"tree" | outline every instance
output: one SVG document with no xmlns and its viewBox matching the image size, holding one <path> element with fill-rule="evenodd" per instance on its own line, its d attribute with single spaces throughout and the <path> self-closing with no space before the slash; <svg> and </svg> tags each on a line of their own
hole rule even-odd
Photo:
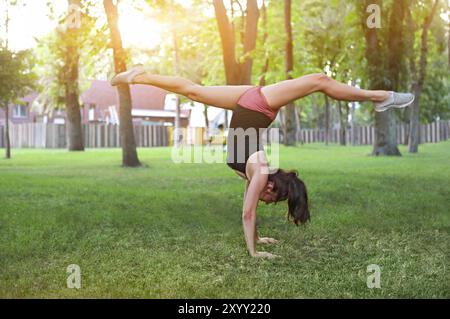
<svg viewBox="0 0 450 319">
<path fill-rule="evenodd" d="M 448 66 L 450 69 L 450 3 L 448 3 L 447 10 L 448 29 L 447 42 L 447 47 L 448 53 L 447 51 L 448 57 Z"/>
<path fill-rule="evenodd" d="M 411 69 L 414 80 L 413 81 L 412 89 L 416 97 L 414 102 L 411 107 L 410 116 L 409 150 L 410 153 L 417 153 L 419 148 L 420 136 L 420 101 L 427 74 L 428 54 L 428 35 L 430 27 L 438 8 L 439 0 L 435 0 L 429 12 L 425 18 L 421 30 L 421 43 L 419 63 L 419 67 L 417 68 L 414 56 L 412 53 Z M 408 24 L 410 28 L 410 32 L 414 35 L 414 33 L 411 10 L 410 8 L 407 13 Z"/>
<path fill-rule="evenodd" d="M 54 7 L 54 3 L 48 2 L 47 5 L 49 17 L 57 22 L 58 26 L 43 37 L 37 40 L 38 44 L 33 51 L 36 58 L 35 71 L 39 76 L 39 93 L 32 106 L 43 115 L 51 113 L 55 110 L 64 109 L 66 114 L 67 138 L 68 151 L 84 151 L 84 143 L 81 118 L 80 91 L 87 88 L 88 80 L 97 76 L 101 72 L 106 72 L 102 69 L 95 68 L 96 62 L 103 58 L 102 54 L 106 51 L 106 26 L 96 27 L 96 18 L 92 10 L 94 6 L 92 0 L 67 0 L 68 8 L 62 15 L 57 15 Z"/>
<path fill-rule="evenodd" d="M 137 167 L 141 166 L 137 153 L 131 111 L 132 106 L 131 95 L 129 85 L 119 85 L 117 89 L 119 97 L 119 109 L 120 131 L 120 137 L 122 149 L 122 163 L 124 167 Z M 123 72 L 127 70 L 126 62 L 127 58 L 126 53 L 122 45 L 122 41 L 120 31 L 118 27 L 118 9 L 112 0 L 104 0 L 103 4 L 106 13 L 111 39 L 111 44 L 114 55 L 114 62 L 115 72 L 118 73 Z"/>
<path fill-rule="evenodd" d="M 19 104 L 21 103 L 20 98 L 33 89 L 36 78 L 34 74 L 31 72 L 32 58 L 30 51 L 21 51 L 16 53 L 12 52 L 6 48 L 0 48 L 0 107 L 5 111 L 5 136 L 6 142 L 5 157 L 10 160 L 11 156 L 11 146 L 9 132 L 9 105 L 12 103 Z"/>
<path fill-rule="evenodd" d="M 172 0 L 168 1 L 147 0 L 147 3 L 154 9 L 159 9 L 159 20 L 165 23 L 169 23 L 170 36 L 171 40 L 172 61 L 172 67 L 174 72 L 173 76 L 181 76 L 181 55 L 179 42 L 184 30 L 188 28 L 187 24 L 182 20 L 189 13 L 184 8 L 184 7 Z M 181 112 L 180 108 L 181 104 L 181 99 L 179 95 L 176 95 L 176 108 L 174 126 L 173 142 L 175 147 L 179 147 L 182 139 L 182 134 L 180 126 L 180 120 Z"/>
<path fill-rule="evenodd" d="M 319 1 L 315 0 L 309 4 L 314 5 L 314 9 L 307 18 L 307 25 L 305 28 L 305 36 L 307 45 L 310 49 L 316 65 L 321 71 L 341 82 L 347 82 L 352 79 L 352 71 L 357 67 L 349 60 L 355 57 L 355 51 L 357 32 L 355 25 L 356 18 L 352 7 L 347 1 L 339 0 L 335 0 L 327 2 Z M 337 105 L 339 115 L 340 113 L 341 128 L 347 126 L 344 122 L 343 103 L 337 103 L 324 94 L 325 107 L 323 119 L 325 132 L 325 142 L 327 146 L 331 138 L 331 130 L 333 123 L 332 117 L 333 113 L 332 105 Z"/>
<path fill-rule="evenodd" d="M 247 6 L 245 12 L 241 6 L 241 29 L 240 31 L 243 50 L 242 56 L 237 56 L 236 51 L 237 42 L 236 41 L 234 19 L 230 22 L 228 18 L 226 9 L 222 0 L 214 0 L 213 2 L 223 49 L 223 54 L 225 69 L 227 84 L 232 85 L 238 85 L 251 84 L 252 80 L 252 68 L 253 62 L 252 53 L 256 46 L 256 41 L 258 30 L 259 11 L 256 0 L 247 0 Z"/>
<path fill-rule="evenodd" d="M 285 0 L 285 30 L 287 37 L 286 36 L 285 61 L 285 66 L 286 78 L 289 80 L 293 78 L 292 74 L 294 66 L 293 41 L 292 28 L 291 16 L 292 16 L 291 12 L 292 4 L 291 0 Z M 285 122 L 284 124 L 285 132 L 284 137 L 285 135 L 284 144 L 287 146 L 292 146 L 296 144 L 297 140 L 297 130 L 296 113 L 295 106 L 294 102 L 290 102 L 287 106 L 285 110 L 284 117 Z"/>
<path fill-rule="evenodd" d="M 250 85 L 252 82 L 252 73 L 253 59 L 252 55 L 256 45 L 258 30 L 259 10 L 256 0 L 247 0 L 247 6 L 245 11 L 239 1 L 230 0 L 232 14 L 232 18 L 230 23 L 223 0 L 213 0 L 214 8 L 221 40 L 223 53 L 223 59 L 227 85 Z M 239 7 L 241 12 L 240 23 L 241 29 L 239 31 L 241 42 L 243 49 L 242 55 L 237 54 L 236 50 L 238 46 L 236 39 L 236 33 L 234 11 L 234 6 L 235 2 Z M 225 125 L 228 125 L 227 113 L 226 111 Z"/>
<path fill-rule="evenodd" d="M 398 0 L 392 1 L 391 8 L 389 12 L 389 26 L 384 34 L 376 28 L 368 27 L 367 22 L 367 9 L 372 5 L 382 6 L 383 0 L 366 0 L 361 2 L 362 24 L 366 40 L 366 49 L 365 56 L 368 64 L 367 69 L 368 81 L 370 89 L 375 89 L 391 91 L 398 91 L 402 86 L 404 78 L 399 76 L 404 73 L 403 57 L 405 50 L 405 45 L 403 37 L 405 16 L 408 6 L 408 2 L 404 0 Z M 376 156 L 402 156 L 398 148 L 395 113 L 394 109 L 384 112 L 375 114 L 375 140 L 373 152 L 372 154 Z"/>
<path fill-rule="evenodd" d="M 252 81 L 252 68 L 253 62 L 252 53 L 256 46 L 256 42 L 258 31 L 259 10 L 256 0 L 247 0 L 247 5 L 245 13 L 239 1 L 230 0 L 232 12 L 232 18 L 230 23 L 223 0 L 213 0 L 214 8 L 221 40 L 223 51 L 223 58 L 227 85 L 250 85 Z M 241 36 L 241 43 L 243 47 L 243 51 L 242 56 L 237 56 L 236 51 L 237 43 L 235 33 L 234 5 L 235 1 L 239 5 L 241 13 L 241 28 L 239 32 Z M 225 112 L 225 126 L 228 126 L 228 112 Z"/>
<path fill-rule="evenodd" d="M 176 99 L 176 113 L 174 127 L 175 127 L 174 138 L 174 145 L 175 147 L 179 147 L 180 145 L 182 134 L 180 126 L 180 108 L 181 102 L 179 97 L 177 94 Z M 174 65 L 175 75 L 178 75 L 179 73 L 180 58 L 179 53 L 178 38 L 177 31 L 174 27 L 172 30 L 172 36 L 174 56 Z"/>
<path fill-rule="evenodd" d="M 63 72 L 65 95 L 65 99 L 68 139 L 68 147 L 69 151 L 84 151 L 84 144 L 82 127 L 81 122 L 81 112 L 79 100 L 79 70 L 80 54 L 79 49 L 81 38 L 80 34 L 81 22 L 81 0 L 68 0 L 68 21 L 66 21 L 66 30 L 64 33 L 64 65 Z"/>
<path fill-rule="evenodd" d="M 14 0 L 6 0 L 4 2 L 6 7 L 5 22 L 5 38 L 4 47 L 0 48 L 0 108 L 3 108 L 5 116 L 5 138 L 6 142 L 5 155 L 7 159 L 11 159 L 11 146 L 9 130 L 9 103 L 21 103 L 19 98 L 24 96 L 26 92 L 34 87 L 35 76 L 33 72 L 31 72 L 31 55 L 29 51 L 23 51 L 16 53 L 9 50 L 9 24 L 10 20 L 9 13 L 9 5 L 18 5 L 20 1 Z"/>
<path fill-rule="evenodd" d="M 261 10 L 261 15 L 263 32 L 264 54 L 264 61 L 262 70 L 259 83 L 260 86 L 265 86 L 267 81 L 266 78 L 267 72 L 269 71 L 269 67 L 270 63 L 268 50 L 267 47 L 268 36 L 267 15 L 267 11 L 266 0 L 263 0 Z"/>
</svg>

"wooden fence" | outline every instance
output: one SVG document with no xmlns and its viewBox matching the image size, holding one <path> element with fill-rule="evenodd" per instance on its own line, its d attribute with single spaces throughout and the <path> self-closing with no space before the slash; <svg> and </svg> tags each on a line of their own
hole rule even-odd
<svg viewBox="0 0 450 319">
<path fill-rule="evenodd" d="M 428 124 L 421 125 L 420 134 L 420 144 L 431 143 L 437 143 L 443 141 L 447 141 L 450 137 L 450 121 L 440 121 Z M 373 145 L 375 141 L 375 130 L 373 126 L 366 126 L 364 127 L 356 127 L 353 131 L 350 129 L 345 130 L 345 145 Z M 325 143 L 325 139 L 326 135 L 325 130 L 311 129 L 302 129 L 299 134 L 299 139 L 305 143 Z M 397 127 L 397 140 L 398 144 L 404 144 L 409 135 L 409 125 L 405 124 L 399 124 Z M 329 142 L 341 144 L 341 133 L 339 129 L 330 130 L 330 135 Z"/>
<path fill-rule="evenodd" d="M 31 124 L 18 124 L 10 126 L 11 144 L 13 148 L 67 148 L 66 125 L 34 123 Z M 85 148 L 113 148 L 120 147 L 119 125 L 95 124 L 87 124 L 83 126 Z M 135 125 L 134 129 L 136 142 L 138 147 L 162 147 L 172 145 L 173 135 L 173 128 L 161 126 L 153 126 Z M 420 143 L 436 143 L 442 141 L 447 141 L 450 137 L 450 121 L 440 121 L 431 124 L 421 125 L 420 138 Z M 345 138 L 347 145 L 373 145 L 375 136 L 373 126 L 358 127 L 353 130 L 346 130 Z M 205 142 L 205 130 L 200 128 L 183 129 L 183 143 L 200 145 Z M 325 143 L 325 131 L 318 129 L 302 129 L 299 133 L 299 138 L 305 143 Z M 407 137 L 409 129 L 408 125 L 397 125 L 398 144 L 403 144 Z M 330 130 L 330 143 L 341 143 L 341 135 L 339 129 Z M 0 126 L 0 148 L 4 148 L 4 127 Z"/>
<path fill-rule="evenodd" d="M 10 132 L 11 144 L 13 148 L 67 148 L 67 134 L 65 125 L 34 123 L 31 124 L 18 124 L 10 126 Z M 116 148 L 121 146 L 119 129 L 119 125 L 95 124 L 85 124 L 83 128 L 84 144 L 86 148 Z M 169 145 L 169 133 L 166 127 L 160 126 L 142 126 L 134 126 L 135 139 L 138 147 L 156 147 Z M 4 147 L 4 128 L 0 126 L 0 147 Z"/>
</svg>

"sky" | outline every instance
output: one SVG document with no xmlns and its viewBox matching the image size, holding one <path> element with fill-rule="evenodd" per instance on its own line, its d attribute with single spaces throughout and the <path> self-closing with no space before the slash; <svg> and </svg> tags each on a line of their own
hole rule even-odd
<svg viewBox="0 0 450 319">
<path fill-rule="evenodd" d="M 49 10 L 46 3 L 51 1 L 55 9 L 55 14 L 62 14 L 67 8 L 67 0 L 22 0 L 23 6 L 9 6 L 9 13 L 10 18 L 9 27 L 9 47 L 14 50 L 20 50 L 34 47 L 37 44 L 35 38 L 41 37 L 49 33 L 57 26 L 57 22 L 53 20 L 49 17 Z M 124 47 L 133 46 L 145 48 L 150 48 L 156 46 L 160 41 L 160 31 L 165 26 L 150 17 L 149 8 L 143 7 L 146 10 L 139 10 L 133 7 L 130 1 L 122 0 L 120 7 L 120 14 L 119 27 L 121 30 L 124 43 Z M 0 0 L 0 38 L 5 39 L 6 31 L 5 25 L 6 17 L 6 9 L 5 0 Z M 191 0 L 175 0 L 185 6 L 191 6 Z M 144 36 L 141 32 L 136 32 L 136 30 L 153 30 Z M 102 4 L 102 0 L 97 0 L 100 9 L 103 9 Z"/>
<path fill-rule="evenodd" d="M 47 15 L 48 11 L 46 4 L 46 0 L 31 0 L 25 1 L 27 6 L 14 7 L 10 7 L 9 11 L 10 15 L 9 30 L 9 46 L 11 49 L 18 50 L 29 48 L 35 45 L 34 37 L 41 37 L 56 27 L 56 22 L 49 19 Z M 0 0 L 1 38 L 4 39 L 6 32 L 5 28 L 6 12 L 5 2 Z M 64 2 L 60 1 L 58 2 L 61 4 Z"/>
</svg>

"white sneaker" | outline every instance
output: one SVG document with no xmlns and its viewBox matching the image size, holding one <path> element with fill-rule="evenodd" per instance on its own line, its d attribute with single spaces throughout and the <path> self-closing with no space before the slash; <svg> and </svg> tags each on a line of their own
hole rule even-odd
<svg viewBox="0 0 450 319">
<path fill-rule="evenodd" d="M 137 76 L 145 73 L 146 72 L 144 66 L 141 64 L 139 64 L 134 66 L 129 70 L 118 74 L 112 78 L 111 82 L 110 82 L 112 86 L 115 86 L 123 84 L 133 84 L 133 79 Z"/>
<path fill-rule="evenodd" d="M 390 94 L 389 98 L 382 102 L 375 103 L 375 111 L 378 112 L 383 112 L 388 110 L 392 108 L 403 108 L 407 107 L 413 103 L 415 99 L 415 95 L 408 93 L 402 93 L 390 92 Z"/>
</svg>

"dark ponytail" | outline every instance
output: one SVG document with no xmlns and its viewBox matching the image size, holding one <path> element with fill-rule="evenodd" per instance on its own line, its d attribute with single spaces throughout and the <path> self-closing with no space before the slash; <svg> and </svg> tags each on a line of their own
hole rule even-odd
<svg viewBox="0 0 450 319">
<path fill-rule="evenodd" d="M 304 224 L 310 220 L 309 204 L 307 190 L 306 186 L 302 180 L 298 177 L 298 173 L 295 171 L 288 172 L 280 169 L 276 173 L 269 176 L 269 180 L 274 183 L 274 190 L 277 194 L 277 202 L 288 200 L 288 219 L 292 221 L 297 225 Z"/>
</svg>

